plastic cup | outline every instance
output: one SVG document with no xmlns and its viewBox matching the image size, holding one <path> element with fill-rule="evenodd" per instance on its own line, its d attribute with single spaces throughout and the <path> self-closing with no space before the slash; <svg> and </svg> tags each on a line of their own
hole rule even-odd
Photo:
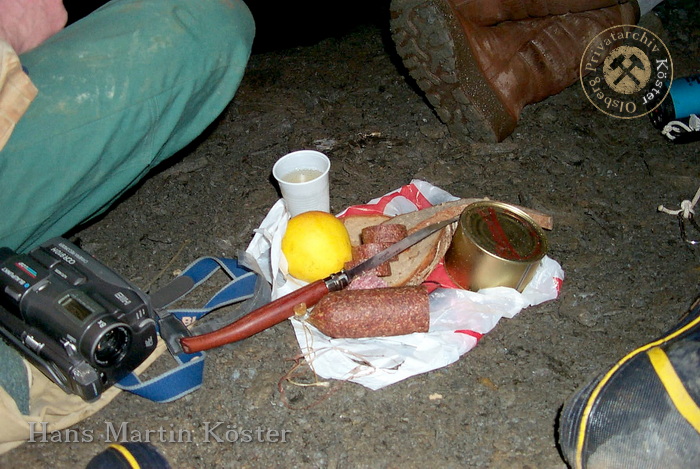
<svg viewBox="0 0 700 469">
<path fill-rule="evenodd" d="M 329 181 L 330 160 L 325 154 L 312 150 L 301 150 L 284 155 L 274 164 L 272 172 L 279 185 L 282 196 L 286 204 L 291 217 L 307 211 L 319 211 L 330 212 Z"/>
</svg>

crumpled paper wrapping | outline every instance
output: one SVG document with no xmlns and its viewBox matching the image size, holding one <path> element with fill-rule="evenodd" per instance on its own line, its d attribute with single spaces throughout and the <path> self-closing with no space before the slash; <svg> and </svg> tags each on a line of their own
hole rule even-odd
<svg viewBox="0 0 700 469">
<path fill-rule="evenodd" d="M 442 284 L 430 294 L 430 312 L 431 318 L 429 332 L 390 337 L 353 339 L 335 339 L 327 337 L 310 324 L 294 318 L 290 320 L 303 355 L 316 374 L 324 378 L 351 381 L 375 390 L 415 375 L 443 367 L 454 362 L 475 346 L 481 337 L 495 327 L 501 318 L 512 318 L 524 308 L 557 298 L 565 275 L 561 267 L 555 260 L 545 256 L 538 267 L 534 277 L 522 293 L 507 287 L 488 288 L 475 292 L 460 289 L 445 283 L 444 266 L 439 265 L 429 278 Z M 248 259 L 252 258 L 258 263 L 257 268 L 272 285 L 272 298 L 276 299 L 307 284 L 288 275 L 286 259 L 281 251 L 281 241 L 290 217 L 281 198 L 272 208 L 259 227 L 246 251 Z M 381 213 L 392 217 L 441 203 L 459 199 L 441 189 L 422 180 L 414 180 L 409 184 L 365 204 L 349 207 L 337 216 L 342 217 L 359 213 Z"/>
</svg>

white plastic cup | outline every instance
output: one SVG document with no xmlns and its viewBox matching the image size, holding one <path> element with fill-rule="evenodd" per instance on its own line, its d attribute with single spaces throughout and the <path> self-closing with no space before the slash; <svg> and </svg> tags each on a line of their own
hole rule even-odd
<svg viewBox="0 0 700 469">
<path fill-rule="evenodd" d="M 312 150 L 301 150 L 284 155 L 274 164 L 272 172 L 279 185 L 282 196 L 286 204 L 291 217 L 307 211 L 319 211 L 330 212 L 329 181 L 330 160 L 325 154 Z"/>
</svg>

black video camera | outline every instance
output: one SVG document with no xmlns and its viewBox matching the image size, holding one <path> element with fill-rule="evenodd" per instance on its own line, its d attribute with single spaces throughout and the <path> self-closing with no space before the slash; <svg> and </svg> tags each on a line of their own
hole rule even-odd
<svg viewBox="0 0 700 469">
<path fill-rule="evenodd" d="M 99 398 L 102 392 L 139 366 L 154 350 L 157 344 L 156 316 L 147 295 L 84 251 L 63 238 L 53 238 L 27 254 L 17 254 L 9 248 L 0 248 L 0 333 L 48 377 L 68 393 L 76 394 L 89 402 Z"/>
</svg>

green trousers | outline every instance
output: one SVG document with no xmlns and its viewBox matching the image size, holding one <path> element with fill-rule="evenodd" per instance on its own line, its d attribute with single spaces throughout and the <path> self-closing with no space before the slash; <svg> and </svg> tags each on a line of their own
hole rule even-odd
<svg viewBox="0 0 700 469">
<path fill-rule="evenodd" d="M 80 223 L 105 210 L 117 197 L 143 177 L 153 167 L 187 145 L 212 123 L 232 99 L 241 81 L 251 50 L 255 28 L 250 12 L 242 0 L 113 0 L 88 16 L 64 29 L 37 48 L 19 57 L 39 92 L 0 154 L 0 245 L 23 252 L 53 236 L 60 236 Z M 18 355 L 0 340 L 0 384 L 14 397 L 23 413 L 29 409 L 26 372 Z"/>
<path fill-rule="evenodd" d="M 117 197 L 141 178 L 153 167 L 191 142 L 217 117 L 232 99 L 242 78 L 251 50 L 255 27 L 247 6 L 240 0 L 113 0 L 91 14 L 61 31 L 39 47 L 20 56 L 20 60 L 40 92 L 0 153 L 0 245 L 24 251 L 53 236 L 60 236 L 83 221 L 105 210 Z"/>
</svg>

